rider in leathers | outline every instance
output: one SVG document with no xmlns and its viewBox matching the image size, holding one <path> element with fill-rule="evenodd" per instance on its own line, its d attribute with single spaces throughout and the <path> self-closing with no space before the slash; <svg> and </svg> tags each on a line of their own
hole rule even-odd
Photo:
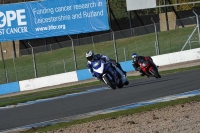
<svg viewBox="0 0 200 133">
<path fill-rule="evenodd" d="M 122 69 L 121 65 L 117 62 L 115 61 L 117 60 L 110 59 L 106 56 L 101 54 L 94 54 L 94 52 L 90 50 L 86 52 L 86 57 L 88 61 L 87 62 L 87 66 L 89 71 L 93 77 L 95 77 L 101 81 L 103 80 L 98 76 L 100 75 L 95 75 L 93 71 L 93 69 L 91 65 L 92 61 L 96 60 L 100 60 L 101 59 L 105 61 L 106 62 L 110 62 L 114 64 L 121 70 L 122 70 L 122 71 L 126 76 L 126 72 Z"/>
<path fill-rule="evenodd" d="M 140 68 L 138 62 L 138 60 L 145 60 L 145 58 L 149 58 L 152 62 L 153 64 L 153 59 L 149 56 L 138 56 L 137 53 L 133 53 L 132 56 L 133 61 L 132 62 L 132 66 L 136 69 L 134 70 L 139 71 L 141 76 L 142 76 L 146 75 L 147 77 L 149 76 L 145 74 Z M 158 66 L 157 65 L 157 67 L 158 67 Z"/>
</svg>

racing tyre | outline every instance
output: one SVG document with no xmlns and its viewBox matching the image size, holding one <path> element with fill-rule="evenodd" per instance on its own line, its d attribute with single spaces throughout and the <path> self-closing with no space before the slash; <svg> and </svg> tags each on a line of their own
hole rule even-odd
<svg viewBox="0 0 200 133">
<path fill-rule="evenodd" d="M 128 85 L 129 83 L 128 79 L 125 83 L 125 85 Z"/>
<path fill-rule="evenodd" d="M 121 88 L 125 85 L 120 81 L 119 85 L 116 86 L 119 88 Z"/>
<path fill-rule="evenodd" d="M 161 76 L 158 72 L 158 71 L 153 68 L 151 71 L 154 75 L 156 79 L 157 78 L 161 78 Z"/>
<path fill-rule="evenodd" d="M 102 78 L 107 85 L 114 90 L 116 89 L 116 87 L 110 80 L 107 75 L 104 75 Z"/>
</svg>

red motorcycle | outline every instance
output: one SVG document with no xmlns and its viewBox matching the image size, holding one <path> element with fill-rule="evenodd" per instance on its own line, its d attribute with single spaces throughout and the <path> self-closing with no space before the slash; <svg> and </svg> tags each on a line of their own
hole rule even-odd
<svg viewBox="0 0 200 133">
<path fill-rule="evenodd" d="M 138 63 L 140 67 L 140 70 L 144 72 L 148 78 L 149 77 L 161 78 L 161 76 L 158 71 L 158 67 L 156 66 L 151 58 L 147 57 L 143 58 L 145 59 L 140 59 L 139 58 Z"/>
</svg>

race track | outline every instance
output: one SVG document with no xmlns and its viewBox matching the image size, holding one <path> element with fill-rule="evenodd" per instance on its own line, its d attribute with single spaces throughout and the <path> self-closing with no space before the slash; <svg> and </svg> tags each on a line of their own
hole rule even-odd
<svg viewBox="0 0 200 133">
<path fill-rule="evenodd" d="M 61 118 L 100 110 L 118 106 L 139 102 L 144 101 L 150 100 L 162 97 L 194 90 L 200 89 L 200 84 L 199 80 L 200 70 L 189 71 L 178 73 L 163 75 L 161 79 L 150 78 L 146 78 L 131 80 L 129 85 L 121 89 L 114 90 L 110 89 L 105 89 L 101 91 L 94 92 L 58 99 L 48 101 L 44 102 L 12 108 L 4 109 L 0 109 L 0 131 L 7 130 L 27 125 Z M 105 85 L 98 86 L 85 88 L 82 89 L 93 89 L 98 88 L 105 87 Z"/>
</svg>

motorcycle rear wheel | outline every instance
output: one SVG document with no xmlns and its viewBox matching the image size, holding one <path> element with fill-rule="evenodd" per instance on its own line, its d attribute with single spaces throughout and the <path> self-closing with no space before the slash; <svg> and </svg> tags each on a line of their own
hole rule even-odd
<svg viewBox="0 0 200 133">
<path fill-rule="evenodd" d="M 128 79 L 125 83 L 125 85 L 128 85 L 129 83 Z"/>
<path fill-rule="evenodd" d="M 122 88 L 124 85 L 121 81 L 120 82 L 117 86 L 118 88 Z"/>
<path fill-rule="evenodd" d="M 161 78 L 161 76 L 158 72 L 158 71 L 153 68 L 151 71 L 154 75 L 156 79 L 157 78 Z"/>
</svg>

